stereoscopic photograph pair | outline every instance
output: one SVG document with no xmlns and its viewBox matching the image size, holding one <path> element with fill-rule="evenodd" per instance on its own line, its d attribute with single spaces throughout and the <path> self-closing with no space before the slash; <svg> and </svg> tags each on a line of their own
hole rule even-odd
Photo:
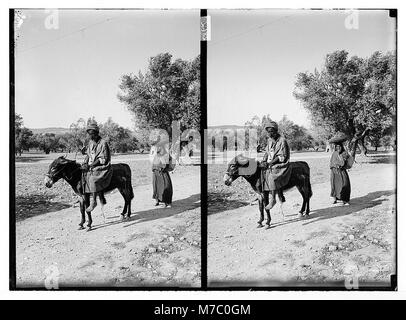
<svg viewBox="0 0 406 320">
<path fill-rule="evenodd" d="M 397 281 L 397 180 L 397 9 L 341 10 L 285 9 L 240 10 L 24 9 L 10 9 L 11 102 L 10 107 L 10 228 L 10 289 L 15 290 L 123 289 L 128 290 L 351 290 L 395 290 Z"/>
</svg>

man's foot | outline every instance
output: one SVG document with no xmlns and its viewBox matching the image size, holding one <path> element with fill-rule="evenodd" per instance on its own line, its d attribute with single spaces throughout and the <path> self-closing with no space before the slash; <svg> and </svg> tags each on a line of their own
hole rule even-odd
<svg viewBox="0 0 406 320">
<path fill-rule="evenodd" d="M 344 207 L 345 206 L 349 206 L 351 204 L 348 202 L 343 202 Z"/>
<path fill-rule="evenodd" d="M 270 202 L 265 208 L 267 210 L 271 210 L 275 204 L 275 203 Z"/>
<path fill-rule="evenodd" d="M 173 206 L 170 204 L 165 204 L 165 208 L 171 208 Z"/>
<path fill-rule="evenodd" d="M 331 203 L 333 204 L 337 204 L 337 200 L 335 200 Z"/>
<path fill-rule="evenodd" d="M 92 199 L 88 208 L 86 208 L 86 212 L 90 213 L 91 212 L 92 212 L 97 205 L 96 201 L 93 200 Z"/>
<path fill-rule="evenodd" d="M 160 202 L 159 204 L 159 201 L 156 201 L 155 206 L 159 206 Z"/>
</svg>

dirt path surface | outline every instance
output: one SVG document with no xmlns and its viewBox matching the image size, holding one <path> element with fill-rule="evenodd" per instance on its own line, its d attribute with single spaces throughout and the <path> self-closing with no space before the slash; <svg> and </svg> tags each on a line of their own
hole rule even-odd
<svg viewBox="0 0 406 320">
<path fill-rule="evenodd" d="M 358 282 L 359 285 L 390 285 L 390 275 L 396 273 L 395 258 L 396 247 L 395 238 L 395 166 L 391 164 L 380 164 L 376 168 L 367 166 L 350 173 L 352 190 L 350 206 L 332 205 L 329 197 L 330 187 L 329 181 L 313 185 L 313 196 L 311 200 L 311 212 L 308 218 L 304 219 L 297 216 L 301 203 L 300 193 L 296 189 L 286 192 L 287 201 L 284 205 L 285 222 L 279 212 L 278 203 L 272 211 L 272 229 L 256 228 L 259 215 L 257 205 L 245 206 L 209 215 L 208 223 L 208 270 L 209 286 L 281 286 L 314 285 L 319 286 L 335 284 L 340 286 Z"/>
<path fill-rule="evenodd" d="M 171 175 L 174 188 L 173 208 L 153 207 L 152 186 L 146 185 L 134 187 L 133 214 L 132 219 L 121 223 L 119 215 L 123 205 L 123 199 L 117 191 L 106 196 L 107 203 L 105 207 L 106 221 L 104 224 L 100 206 L 93 211 L 93 231 L 77 230 L 80 219 L 79 207 L 73 207 L 28 218 L 16 223 L 16 256 L 17 286 L 35 286 L 42 287 L 56 279 L 60 286 L 181 286 L 200 286 L 201 259 L 200 240 L 200 167 L 194 167 L 189 170 L 190 174 L 186 175 L 177 170 Z"/>
</svg>

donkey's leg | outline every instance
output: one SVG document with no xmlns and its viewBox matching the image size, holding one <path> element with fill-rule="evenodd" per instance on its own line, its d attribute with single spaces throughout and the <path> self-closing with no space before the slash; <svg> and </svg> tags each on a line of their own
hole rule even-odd
<svg viewBox="0 0 406 320">
<path fill-rule="evenodd" d="M 91 211 L 89 212 L 86 211 L 87 215 L 87 231 L 90 231 L 92 228 L 92 224 L 93 222 L 92 217 L 92 213 Z M 89 208 L 90 202 L 90 194 L 86 194 L 86 208 Z"/>
<path fill-rule="evenodd" d="M 127 202 L 128 203 L 127 212 L 127 218 L 131 218 L 131 199 L 129 196 Z"/>
<path fill-rule="evenodd" d="M 87 230 L 88 231 L 90 231 L 92 227 L 92 219 L 91 212 L 87 212 L 88 217 Z"/>
<path fill-rule="evenodd" d="M 134 198 L 133 191 L 131 181 L 131 177 L 128 182 L 127 180 L 126 186 L 126 190 L 127 202 L 128 205 L 127 210 L 127 218 L 131 218 L 131 203 L 133 196 Z"/>
<path fill-rule="evenodd" d="M 257 222 L 258 224 L 257 228 L 263 227 L 262 223 L 264 220 L 264 195 L 260 193 L 258 193 L 258 201 L 260 217 L 259 221 Z"/>
<path fill-rule="evenodd" d="M 81 230 L 85 229 L 83 225 L 84 225 L 85 221 L 85 209 L 86 207 L 85 196 L 82 196 L 79 201 L 80 201 L 80 206 L 81 218 L 81 222 L 79 224 L 79 229 L 77 230 Z"/>
<path fill-rule="evenodd" d="M 283 204 L 285 201 L 285 200 L 282 190 L 280 190 L 278 191 L 279 207 L 279 211 L 283 218 L 283 221 L 285 221 L 285 218 L 283 208 Z"/>
<path fill-rule="evenodd" d="M 266 225 L 266 229 L 268 229 L 270 228 L 271 220 L 270 210 L 273 208 L 276 202 L 276 191 L 269 191 L 271 192 L 267 192 L 266 198 L 268 199 L 265 201 L 269 202 L 267 206 L 266 205 L 267 220 Z"/>
<path fill-rule="evenodd" d="M 302 201 L 302 206 L 299 212 L 299 216 L 303 216 L 302 215 L 305 211 L 307 201 L 306 200 L 306 195 L 304 190 L 304 186 L 302 185 L 297 185 L 297 188 L 301 195 L 302 195 L 303 203 Z"/>
<path fill-rule="evenodd" d="M 124 199 L 124 206 L 123 210 L 121 214 L 121 220 L 124 220 L 125 219 L 125 215 L 127 211 L 128 206 L 126 193 L 124 189 L 123 188 L 119 188 L 119 191 L 122 196 Z"/>
<path fill-rule="evenodd" d="M 91 230 L 92 221 L 91 212 L 87 212 L 86 209 L 85 210 L 85 211 L 87 214 L 88 219 L 87 226 L 88 227 L 87 231 Z M 88 208 L 90 204 L 90 194 L 86 193 L 88 194 L 85 194 L 85 207 L 86 208 Z"/>
<path fill-rule="evenodd" d="M 309 215 L 310 211 L 310 199 L 312 195 L 310 179 L 311 178 L 307 176 L 306 179 L 306 183 L 305 187 L 306 193 L 307 202 L 306 211 L 306 215 Z"/>
<path fill-rule="evenodd" d="M 99 198 L 102 205 L 106 205 L 107 202 L 105 198 L 104 192 L 99 192 Z"/>
</svg>

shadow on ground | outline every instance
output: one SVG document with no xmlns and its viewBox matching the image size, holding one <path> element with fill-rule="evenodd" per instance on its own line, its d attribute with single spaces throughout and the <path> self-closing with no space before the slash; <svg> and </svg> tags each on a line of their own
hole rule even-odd
<svg viewBox="0 0 406 320">
<path fill-rule="evenodd" d="M 361 163 L 376 164 L 395 164 L 396 162 L 396 155 L 383 155 L 385 154 L 379 155 L 378 154 L 371 156 L 363 157 Z"/>
<path fill-rule="evenodd" d="M 123 221 L 125 223 L 124 227 L 129 227 L 133 225 L 145 222 L 164 218 L 176 215 L 193 209 L 200 208 L 201 204 L 200 199 L 200 193 L 184 199 L 174 201 L 172 204 L 172 208 L 166 208 L 160 207 L 142 211 L 132 213 L 131 218 Z M 106 222 L 105 224 L 94 226 L 92 230 L 95 230 L 117 224 L 123 222 L 119 220 L 114 220 L 116 221 Z"/>
<path fill-rule="evenodd" d="M 231 198 L 235 193 L 229 192 L 226 193 L 222 192 L 208 192 L 208 215 L 214 214 L 228 210 L 236 209 L 250 204 L 249 202 L 245 201 L 238 200 Z"/>
<path fill-rule="evenodd" d="M 358 212 L 362 210 L 371 208 L 379 205 L 388 200 L 387 197 L 394 194 L 396 190 L 388 190 L 384 191 L 378 191 L 369 193 L 364 196 L 351 199 L 351 206 L 344 206 L 338 205 L 320 209 L 310 212 L 310 215 L 306 218 L 297 218 L 289 220 L 290 221 L 279 222 L 271 225 L 271 229 L 280 226 L 300 221 L 304 221 L 303 225 L 311 224 L 312 223 L 327 219 L 349 215 Z"/>
<path fill-rule="evenodd" d="M 42 195 L 36 194 L 26 196 L 20 196 L 16 197 L 16 204 L 15 209 L 16 217 L 16 221 L 21 221 L 26 219 L 32 217 L 52 212 L 55 212 L 71 207 L 71 205 L 65 202 L 54 201 L 51 199 L 47 199 Z"/>
</svg>

